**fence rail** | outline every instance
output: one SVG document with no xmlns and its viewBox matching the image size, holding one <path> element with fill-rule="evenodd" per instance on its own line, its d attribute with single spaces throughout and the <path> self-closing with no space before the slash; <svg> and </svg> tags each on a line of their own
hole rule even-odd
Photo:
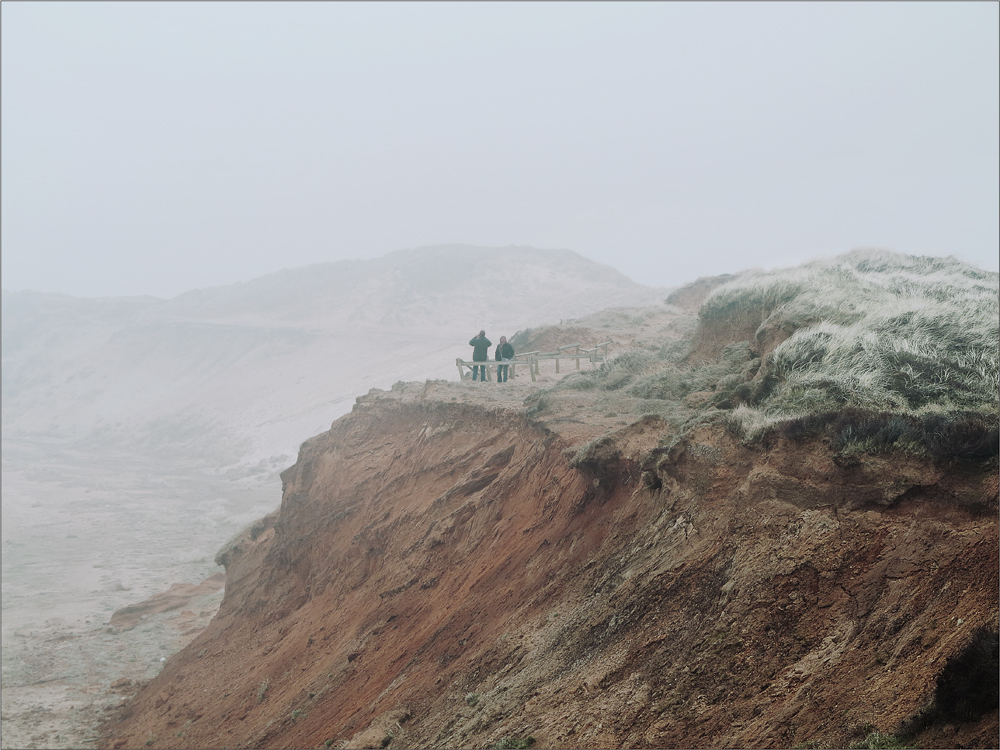
<svg viewBox="0 0 1000 750">
<path fill-rule="evenodd" d="M 483 361 L 468 361 L 457 357 L 456 362 L 461 380 L 471 376 L 472 367 L 483 367 L 486 374 L 484 380 L 492 381 L 495 368 L 499 366 L 509 366 L 509 378 L 516 378 L 516 365 L 527 365 L 532 381 L 536 381 L 536 375 L 540 375 L 538 363 L 542 360 L 554 360 L 556 364 L 555 371 L 560 373 L 560 360 L 575 360 L 576 367 L 579 371 L 581 360 L 590 362 L 592 368 L 606 359 L 609 342 L 604 342 L 586 349 L 579 343 L 561 346 L 551 352 L 532 351 L 518 354 L 515 359 L 505 362 L 493 360 Z M 466 375 L 465 368 L 469 368 L 471 375 Z"/>
</svg>

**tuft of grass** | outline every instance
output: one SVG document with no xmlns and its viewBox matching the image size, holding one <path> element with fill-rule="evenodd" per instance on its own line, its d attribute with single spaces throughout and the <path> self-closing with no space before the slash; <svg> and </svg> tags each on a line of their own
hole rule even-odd
<svg viewBox="0 0 1000 750">
<path fill-rule="evenodd" d="M 826 438 L 840 456 L 897 451 L 940 461 L 982 461 L 991 459 L 1000 453 L 1000 419 L 994 414 L 965 410 L 946 411 L 933 409 L 914 415 L 882 411 L 869 411 L 850 406 L 838 411 L 822 411 L 791 416 L 771 415 L 746 407 L 740 407 L 729 415 L 727 423 L 732 431 L 749 443 L 765 441 L 769 435 L 779 435 L 798 442 L 819 437 Z"/>
<path fill-rule="evenodd" d="M 768 414 L 762 411 L 745 405 L 741 405 L 730 412 L 726 417 L 726 424 L 733 433 L 748 443 L 760 442 L 766 436 L 772 432 L 777 426 L 794 417 L 780 413 L 774 414 Z"/>
<path fill-rule="evenodd" d="M 664 355 L 638 350 L 627 351 L 603 363 L 597 370 L 572 374 L 552 388 L 557 389 L 619 391 L 628 396 L 642 399 L 676 401 L 693 392 L 717 390 L 719 380 L 729 377 L 734 386 L 746 381 L 748 373 L 756 370 L 760 360 L 754 358 L 747 342 L 739 342 L 726 348 L 719 363 L 704 363 L 692 366 L 682 364 L 680 360 L 666 359 Z"/>
<path fill-rule="evenodd" d="M 728 315 L 743 321 L 756 312 L 761 322 L 758 338 L 777 327 L 792 334 L 773 349 L 750 382 L 740 383 L 732 374 L 718 380 L 712 406 L 733 408 L 728 420 L 731 430 L 749 443 L 778 432 L 792 439 L 828 436 L 839 449 L 855 452 L 901 450 L 942 460 L 984 460 L 997 456 L 1000 372 L 999 277 L 949 258 L 919 258 L 879 251 L 857 251 L 831 260 L 817 261 L 795 269 L 745 274 L 713 291 L 699 312 L 703 324 L 720 324 Z"/>
<path fill-rule="evenodd" d="M 264 699 L 270 683 L 268 677 L 265 677 L 261 682 L 258 688 L 257 695 L 257 704 L 262 703 Z"/>
<path fill-rule="evenodd" d="M 521 737 L 513 736 L 505 736 L 489 747 L 489 750 L 524 750 L 533 746 L 535 742 L 534 737 L 530 736 Z"/>
<path fill-rule="evenodd" d="M 849 408 L 916 416 L 926 409 L 987 414 L 997 412 L 1000 381 L 1000 344 L 998 276 L 948 258 L 920 258 L 878 251 L 858 251 L 830 260 L 818 261 L 790 270 L 749 273 L 717 288 L 706 300 L 699 314 L 703 324 L 720 324 L 729 316 L 742 319 L 759 315 L 758 338 L 776 327 L 792 334 L 775 347 L 762 367 L 760 381 L 770 377 L 769 387 L 737 394 L 740 402 L 769 416 L 803 417 L 818 412 Z M 959 436 L 928 444 L 929 453 L 987 454 L 988 450 L 978 432 L 969 439 Z M 744 413 L 738 420 L 753 430 Z M 946 421 L 958 425 L 962 420 L 949 417 Z"/>
<path fill-rule="evenodd" d="M 962 263 L 954 258 L 919 257 L 878 250 L 856 250 L 831 259 L 817 260 L 795 268 L 746 272 L 718 287 L 709 294 L 699 312 L 699 320 L 710 322 L 754 315 L 764 322 L 776 309 L 783 309 L 785 318 L 794 322 L 820 319 L 848 323 L 863 315 L 872 305 L 888 298 L 906 299 L 915 298 L 946 302 L 958 295 L 995 291 L 996 274 Z"/>
<path fill-rule="evenodd" d="M 240 542 L 252 534 L 254 529 L 261 522 L 255 521 L 244 526 L 234 533 L 222 546 L 217 552 L 214 558 L 215 564 L 221 567 L 226 567 L 230 561 L 232 556 L 241 552 Z M 256 539 L 255 535 L 252 539 Z"/>
<path fill-rule="evenodd" d="M 928 412 L 921 417 L 923 430 L 922 442 L 930 454 L 937 458 L 953 457 L 969 460 L 983 460 L 997 455 L 1000 444 L 1000 421 L 996 415 L 966 410 L 948 413 Z"/>
<path fill-rule="evenodd" d="M 850 745 L 851 750 L 901 750 L 909 747 L 904 739 L 896 735 L 875 731 L 867 735 L 861 742 Z"/>
<path fill-rule="evenodd" d="M 622 353 L 602 363 L 600 368 L 590 373 L 585 373 L 594 380 L 599 388 L 606 391 L 619 390 L 632 382 L 637 375 L 655 371 L 657 359 L 655 355 L 645 351 L 637 350 L 631 350 Z"/>
<path fill-rule="evenodd" d="M 537 415 L 546 410 L 550 405 L 544 391 L 540 391 L 527 397 L 523 402 L 527 408 L 525 413 L 529 416 Z"/>
</svg>

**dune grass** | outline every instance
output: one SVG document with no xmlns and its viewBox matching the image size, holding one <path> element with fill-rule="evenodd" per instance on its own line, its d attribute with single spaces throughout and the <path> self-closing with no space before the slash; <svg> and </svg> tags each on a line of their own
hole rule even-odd
<svg viewBox="0 0 1000 750">
<path fill-rule="evenodd" d="M 724 410 L 729 429 L 751 444 L 777 432 L 795 439 L 827 433 L 839 449 L 900 450 L 941 458 L 951 455 L 975 460 L 996 453 L 996 431 L 1000 382 L 1000 277 L 951 258 L 914 257 L 883 251 L 853 251 L 837 258 L 815 261 L 793 269 L 747 272 L 713 290 L 699 311 L 699 326 L 745 331 L 748 321 L 759 326 L 757 335 L 779 328 L 790 335 L 770 352 L 761 352 L 760 340 L 737 342 L 726 347 L 716 362 L 688 363 L 695 337 L 665 345 L 658 353 L 627 352 L 603 364 L 599 370 L 567 379 L 558 387 L 612 391 L 640 399 L 682 400 L 695 391 L 711 393 L 695 410 Z"/>
</svg>

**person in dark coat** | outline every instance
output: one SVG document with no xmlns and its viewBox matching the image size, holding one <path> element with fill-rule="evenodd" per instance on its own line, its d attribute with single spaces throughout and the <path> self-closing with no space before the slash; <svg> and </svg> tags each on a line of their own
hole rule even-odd
<svg viewBox="0 0 1000 750">
<path fill-rule="evenodd" d="M 478 336 L 470 340 L 469 344 L 474 347 L 473 358 L 473 362 L 483 362 L 488 361 L 488 351 L 492 343 L 486 336 L 484 330 L 481 330 Z M 481 375 L 481 380 L 485 381 L 487 376 L 486 365 L 478 366 L 473 364 L 472 371 L 473 375 L 472 377 L 473 381 L 477 380 L 477 375 Z"/>
<path fill-rule="evenodd" d="M 512 346 L 507 340 L 505 336 L 500 336 L 500 342 L 495 351 L 495 361 L 508 361 L 513 359 L 515 352 Z M 497 383 L 507 382 L 509 365 L 499 365 L 497 368 Z"/>
</svg>

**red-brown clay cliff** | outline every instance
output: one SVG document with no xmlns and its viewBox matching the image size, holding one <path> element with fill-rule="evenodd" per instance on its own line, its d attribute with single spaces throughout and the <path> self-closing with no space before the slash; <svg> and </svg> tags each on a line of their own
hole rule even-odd
<svg viewBox="0 0 1000 750">
<path fill-rule="evenodd" d="M 370 393 L 329 431 L 304 443 L 296 464 L 285 472 L 282 506 L 221 554 L 227 569 L 225 600 L 211 625 L 128 703 L 104 736 L 108 747 L 481 747 L 533 740 L 537 747 L 753 747 L 842 746 L 874 729 L 890 731 L 933 699 L 936 676 L 980 624 L 995 626 L 999 604 L 996 466 L 942 465 L 901 457 L 868 457 L 848 467 L 837 466 L 823 442 L 747 449 L 721 429 L 705 427 L 669 449 L 659 448 L 667 425 L 652 415 L 634 422 L 585 412 L 552 396 L 546 410 L 525 410 L 525 388 L 430 382 Z M 921 736 L 924 746 L 992 746 L 997 738 L 997 712 L 974 721 L 931 728 Z"/>
</svg>

